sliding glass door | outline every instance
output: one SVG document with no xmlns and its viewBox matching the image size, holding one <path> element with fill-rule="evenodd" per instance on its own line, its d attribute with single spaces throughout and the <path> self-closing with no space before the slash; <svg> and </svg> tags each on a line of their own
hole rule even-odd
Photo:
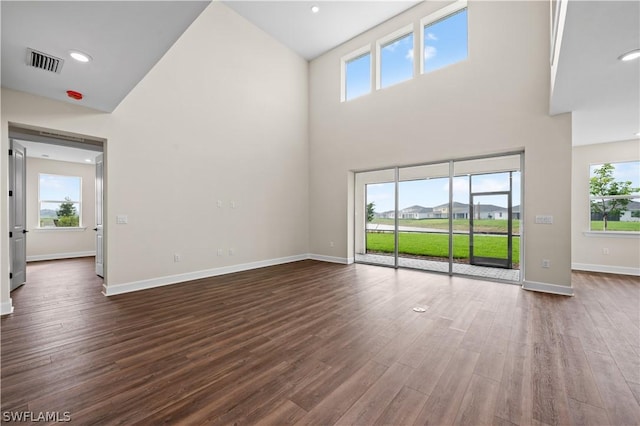
<svg viewBox="0 0 640 426">
<path fill-rule="evenodd" d="M 390 266 L 396 266 L 396 251 L 397 243 L 396 220 L 396 169 L 380 170 L 360 173 L 356 173 L 356 196 L 355 260 L 359 262 Z"/>
<path fill-rule="evenodd" d="M 412 167 L 399 168 L 398 198 L 399 202 L 398 223 L 398 265 L 412 268 L 449 273 L 450 247 L 449 219 L 443 212 L 449 205 L 449 162 Z"/>
<path fill-rule="evenodd" d="M 404 267 L 444 273 L 469 275 L 511 281 L 520 281 L 520 257 L 521 173 L 522 153 L 499 156 L 462 160 L 355 173 L 356 208 L 355 227 L 355 260 L 359 262 L 398 267 Z"/>
</svg>

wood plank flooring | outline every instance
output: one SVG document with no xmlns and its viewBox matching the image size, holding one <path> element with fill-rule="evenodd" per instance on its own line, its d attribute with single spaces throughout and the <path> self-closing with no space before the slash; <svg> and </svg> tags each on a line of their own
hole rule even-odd
<svg viewBox="0 0 640 426">
<path fill-rule="evenodd" d="M 1 412 L 69 412 L 74 424 L 236 424 L 485 425 L 555 425 L 559 424 L 640 425 L 640 283 L 638 278 L 590 273 L 573 273 L 576 296 L 571 298 L 523 291 L 518 286 L 364 265 L 335 265 L 310 260 L 107 298 L 101 294 L 101 280 L 93 275 L 93 258 L 29 263 L 27 285 L 11 293 L 16 312 L 1 319 Z M 415 306 L 427 308 L 425 314 L 411 311 Z"/>
</svg>

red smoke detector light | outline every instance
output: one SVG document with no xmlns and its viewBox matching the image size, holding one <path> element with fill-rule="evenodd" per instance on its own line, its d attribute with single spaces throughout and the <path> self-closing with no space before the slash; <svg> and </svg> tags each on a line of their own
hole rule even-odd
<svg viewBox="0 0 640 426">
<path fill-rule="evenodd" d="M 73 99 L 78 100 L 84 99 L 82 93 L 76 91 L 70 90 L 69 90 L 66 92 L 68 96 L 69 97 Z"/>
</svg>

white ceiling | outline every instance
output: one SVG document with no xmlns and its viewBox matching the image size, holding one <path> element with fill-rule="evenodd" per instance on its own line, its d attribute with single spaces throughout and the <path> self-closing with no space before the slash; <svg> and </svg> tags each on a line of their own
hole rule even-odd
<svg viewBox="0 0 640 426">
<path fill-rule="evenodd" d="M 311 60 L 373 27 L 422 2 L 416 1 L 367 1 L 363 0 L 351 1 L 263 1 L 226 0 L 223 2 L 241 15 L 307 60 Z M 320 9 L 318 13 L 312 13 L 310 8 L 315 5 Z"/>
<path fill-rule="evenodd" d="M 66 102 L 75 103 L 105 112 L 112 112 L 124 98 L 158 61 L 211 1 L 1 1 L 1 86 Z M 26 66 L 27 47 L 64 59 L 64 63 L 59 74 Z M 93 61 L 83 64 L 70 58 L 69 53 L 72 48 L 92 55 Z M 84 99 L 76 101 L 66 96 L 66 90 L 75 90 L 84 94 Z"/>
<path fill-rule="evenodd" d="M 551 114 L 573 111 L 573 145 L 580 145 L 633 139 L 640 128 L 640 60 L 625 62 L 618 60 L 619 56 L 634 49 L 640 48 L 640 1 L 580 1 L 570 0 L 568 5 L 555 85 L 551 101 Z"/>
<path fill-rule="evenodd" d="M 79 163 L 86 164 L 95 164 L 95 159 L 101 152 L 93 150 L 88 150 L 46 143 L 35 142 L 17 139 L 14 139 L 26 148 L 27 157 Z"/>
<path fill-rule="evenodd" d="M 66 97 L 66 90 L 78 90 L 86 96 L 79 104 L 110 113 L 146 74 L 209 3 L 209 1 L 181 1 L 2 1 L 2 86 L 72 103 L 79 103 Z M 640 61 L 622 63 L 616 59 L 622 53 L 640 47 L 640 1 L 584 1 L 570 0 L 568 8 L 555 88 L 551 101 L 551 114 L 573 111 L 573 144 L 577 145 L 631 139 L 640 129 Z M 226 0 L 226 4 L 269 34 L 307 59 L 312 59 L 380 23 L 415 5 L 420 1 L 239 1 Z M 26 66 L 26 50 L 27 46 L 63 58 L 65 62 L 61 74 L 55 74 Z M 85 51 L 95 59 L 88 64 L 77 63 L 67 55 L 70 49 Z M 320 7 L 319 14 L 310 13 L 312 4 Z"/>
</svg>

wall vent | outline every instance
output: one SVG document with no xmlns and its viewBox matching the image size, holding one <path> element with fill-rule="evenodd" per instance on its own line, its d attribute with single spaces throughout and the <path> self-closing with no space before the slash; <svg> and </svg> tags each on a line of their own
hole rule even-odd
<svg viewBox="0 0 640 426">
<path fill-rule="evenodd" d="M 50 132 L 45 131 L 41 131 L 38 133 L 42 136 L 49 137 L 66 140 L 78 142 L 84 142 L 85 140 L 84 138 L 80 137 L 66 135 Z"/>
<path fill-rule="evenodd" d="M 29 48 L 27 48 L 27 65 L 30 66 L 47 71 L 56 73 L 60 73 L 64 60 L 48 54 Z"/>
</svg>

